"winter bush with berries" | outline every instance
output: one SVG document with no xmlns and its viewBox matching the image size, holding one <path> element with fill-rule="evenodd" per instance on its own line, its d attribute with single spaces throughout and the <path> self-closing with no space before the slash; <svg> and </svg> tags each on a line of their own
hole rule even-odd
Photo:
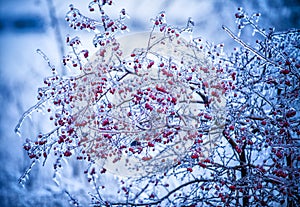
<svg viewBox="0 0 300 207">
<path fill-rule="evenodd" d="M 92 41 L 98 51 L 93 55 L 82 45 L 79 37 L 66 36 L 66 42 L 70 52 L 62 58 L 63 65 L 70 70 L 67 75 L 60 75 L 47 56 L 41 50 L 37 51 L 45 60 L 54 75 L 44 78 L 44 86 L 38 89 L 37 103 L 23 114 L 15 130 L 19 134 L 22 125 L 31 114 L 41 112 L 47 113 L 50 129 L 26 139 L 23 147 L 32 163 L 20 178 L 20 183 L 24 186 L 34 165 L 53 162 L 53 179 L 63 190 L 73 206 L 296 206 L 300 201 L 299 185 L 300 175 L 300 119 L 299 115 L 300 63 L 300 31 L 295 29 L 277 33 L 273 28 L 266 30 L 260 27 L 258 23 L 260 13 L 249 15 L 240 7 L 235 15 L 238 29 L 237 35 L 224 25 L 224 32 L 241 46 L 230 53 L 225 53 L 223 44 L 211 44 L 204 40 L 193 36 L 194 21 L 189 17 L 185 26 L 179 27 L 168 24 L 166 14 L 162 12 L 152 19 L 152 29 L 144 33 L 130 34 L 126 24 L 129 17 L 125 9 L 121 10 L 118 17 L 112 18 L 105 12 L 112 6 L 112 1 L 94 0 L 87 6 L 91 13 L 99 12 L 101 18 L 95 19 L 84 15 L 72 4 L 65 19 L 73 30 L 83 30 L 94 34 Z M 249 27 L 258 38 L 253 42 L 247 43 L 240 38 L 241 33 L 249 31 Z M 85 179 L 64 177 L 64 171 L 76 167 Z M 72 182 L 83 183 L 80 190 L 70 188 Z"/>
</svg>

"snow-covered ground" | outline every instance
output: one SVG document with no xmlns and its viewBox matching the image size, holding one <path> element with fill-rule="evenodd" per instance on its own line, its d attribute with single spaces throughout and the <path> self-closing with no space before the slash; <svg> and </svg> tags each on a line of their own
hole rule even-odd
<svg viewBox="0 0 300 207">
<path fill-rule="evenodd" d="M 13 0 L 7 1 L 1 0 L 0 5 L 0 104 L 1 109 L 0 142 L 0 160 L 1 164 L 0 177 L 0 206 L 67 206 L 66 197 L 54 186 L 51 178 L 52 174 L 46 170 L 52 166 L 35 167 L 25 189 L 18 184 L 18 179 L 30 162 L 22 149 L 24 139 L 14 133 L 14 128 L 23 112 L 35 103 L 37 87 L 42 86 L 43 78 L 50 75 L 50 71 L 42 57 L 35 52 L 38 47 L 49 57 L 53 64 L 60 68 L 61 49 L 57 38 L 61 35 L 64 39 L 65 35 L 73 32 L 64 20 L 64 16 L 68 9 L 68 5 L 72 3 L 84 13 L 88 13 L 86 0 L 73 1 L 49 0 Z M 239 5 L 239 1 L 217 0 L 170 0 L 166 1 L 158 0 L 124 0 L 115 2 L 110 13 L 115 14 L 125 7 L 131 18 L 127 22 L 132 32 L 143 31 L 149 31 L 151 18 L 161 11 L 166 11 L 168 22 L 173 25 L 184 26 L 188 17 L 192 17 L 195 22 L 195 36 L 201 36 L 208 40 L 216 43 L 223 42 L 230 48 L 234 43 L 221 28 L 223 24 L 235 30 L 234 21 L 234 14 L 238 6 L 242 6 L 250 13 L 255 11 L 262 12 L 262 24 L 273 26 L 281 30 L 293 27 L 299 28 L 300 18 L 298 13 L 300 4 L 295 1 L 260 1 L 256 4 L 246 3 Z M 53 19 L 50 14 L 54 14 L 51 9 L 51 1 L 55 10 L 61 34 L 57 34 L 55 29 L 51 26 Z M 93 35 L 79 32 L 78 36 L 83 37 L 86 48 L 93 48 L 90 39 Z M 35 128 L 29 120 L 25 126 L 24 133 L 33 130 L 38 130 L 42 123 Z M 62 72 L 63 68 L 58 70 Z"/>
</svg>

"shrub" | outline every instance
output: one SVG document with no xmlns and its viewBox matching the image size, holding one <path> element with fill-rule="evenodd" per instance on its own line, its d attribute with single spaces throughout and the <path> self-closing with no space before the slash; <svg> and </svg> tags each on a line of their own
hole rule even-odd
<svg viewBox="0 0 300 207">
<path fill-rule="evenodd" d="M 240 44 L 242 48 L 235 48 L 231 54 L 223 53 L 224 44 L 212 45 L 199 38 L 192 38 L 193 20 L 188 18 L 187 26 L 180 28 L 167 24 L 166 14 L 162 12 L 152 19 L 153 27 L 149 33 L 143 33 L 116 39 L 115 35 L 128 29 L 124 21 L 127 15 L 123 8 L 118 19 L 111 19 L 103 9 L 113 3 L 109 1 L 92 1 L 88 6 L 91 13 L 99 8 L 101 19 L 97 20 L 84 16 L 72 4 L 65 18 L 75 30 L 86 30 L 95 32 L 93 43 L 100 50 L 92 56 L 87 49 L 82 48 L 79 37 L 67 37 L 67 44 L 71 49 L 71 53 L 63 57 L 63 64 L 75 71 L 71 76 L 60 76 L 42 51 L 37 50 L 47 61 L 54 75 L 44 79 L 45 87 L 38 89 L 38 103 L 25 112 L 16 128 L 17 133 L 26 117 L 43 106 L 43 111 L 47 111 L 54 130 L 36 135 L 35 139 L 29 140 L 23 145 L 33 163 L 19 180 L 22 184 L 37 159 L 46 161 L 49 156 L 56 157 L 53 167 L 56 175 L 61 170 L 62 160 L 74 158 L 87 165 L 83 173 L 91 185 L 85 190 L 90 192 L 92 206 L 251 206 L 292 206 L 299 203 L 299 137 L 300 133 L 299 116 L 299 79 L 300 55 L 299 30 L 276 32 L 272 29 L 267 31 L 259 27 L 258 22 L 259 14 L 248 15 L 241 7 L 235 15 L 239 31 L 238 36 L 225 26 L 223 28 L 231 38 Z M 254 32 L 261 36 L 251 46 L 238 37 L 245 27 L 252 27 Z M 80 197 L 72 196 L 73 192 L 65 191 L 71 202 L 76 206 L 80 205 Z M 113 184 L 102 180 L 110 178 L 112 174 L 117 175 Z M 183 36 L 191 37 L 188 42 Z"/>
</svg>

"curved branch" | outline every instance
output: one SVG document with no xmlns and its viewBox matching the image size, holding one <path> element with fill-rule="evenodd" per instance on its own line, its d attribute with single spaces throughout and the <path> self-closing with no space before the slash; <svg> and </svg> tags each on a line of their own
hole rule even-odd
<svg viewBox="0 0 300 207">
<path fill-rule="evenodd" d="M 167 194 L 161 198 L 156 201 L 152 202 L 144 203 L 133 203 L 129 202 L 125 203 L 120 202 L 118 203 L 110 203 L 110 205 L 115 206 L 123 205 L 132 206 L 147 206 L 156 205 L 162 202 L 176 192 L 182 188 L 186 187 L 187 186 L 195 183 L 206 182 L 211 182 L 216 181 L 213 179 L 197 179 L 190 181 L 183 184 L 177 187 L 172 190 Z"/>
</svg>

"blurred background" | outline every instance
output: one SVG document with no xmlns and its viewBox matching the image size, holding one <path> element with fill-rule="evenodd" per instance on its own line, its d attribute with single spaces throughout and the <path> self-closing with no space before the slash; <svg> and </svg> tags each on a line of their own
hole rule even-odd
<svg viewBox="0 0 300 207">
<path fill-rule="evenodd" d="M 28 119 L 23 127 L 24 136 L 20 137 L 14 133 L 14 128 L 23 112 L 35 103 L 37 89 L 42 86 L 44 77 L 52 74 L 42 57 L 35 52 L 40 48 L 49 58 L 52 64 L 56 66 L 59 72 L 63 74 L 65 70 L 61 65 L 61 58 L 67 51 L 64 45 L 66 34 L 76 34 L 82 38 L 84 46 L 90 50 L 95 51 L 91 41 L 94 34 L 80 31 L 76 33 L 70 28 L 64 19 L 66 13 L 69 9 L 69 4 L 73 4 L 84 14 L 89 15 L 88 7 L 89 0 L 9 0 L 0 0 L 0 104 L 1 109 L 0 126 L 0 206 L 69 206 L 68 199 L 61 189 L 54 185 L 52 179 L 51 163 L 42 167 L 41 163 L 34 167 L 31 173 L 30 178 L 24 187 L 18 184 L 18 180 L 30 162 L 22 147 L 26 137 L 32 135 L 32 131 L 37 131 L 44 127 L 43 119 L 36 125 L 32 125 L 37 122 Z M 192 17 L 195 23 L 194 36 L 200 36 L 210 42 L 219 43 L 223 42 L 229 51 L 235 44 L 220 27 L 224 24 L 236 32 L 235 19 L 234 15 L 238 7 L 242 7 L 249 13 L 260 12 L 262 15 L 260 21 L 263 27 L 275 27 L 276 31 L 285 30 L 292 28 L 300 28 L 300 0 L 275 0 L 253 1 L 223 0 L 142 0 L 115 0 L 113 7 L 107 7 L 106 11 L 113 16 L 117 17 L 119 11 L 124 7 L 131 18 L 127 22 L 130 32 L 149 31 L 151 27 L 150 19 L 155 16 L 161 11 L 165 11 L 167 15 L 167 20 L 170 25 L 185 26 L 188 17 Z"/>
</svg>

